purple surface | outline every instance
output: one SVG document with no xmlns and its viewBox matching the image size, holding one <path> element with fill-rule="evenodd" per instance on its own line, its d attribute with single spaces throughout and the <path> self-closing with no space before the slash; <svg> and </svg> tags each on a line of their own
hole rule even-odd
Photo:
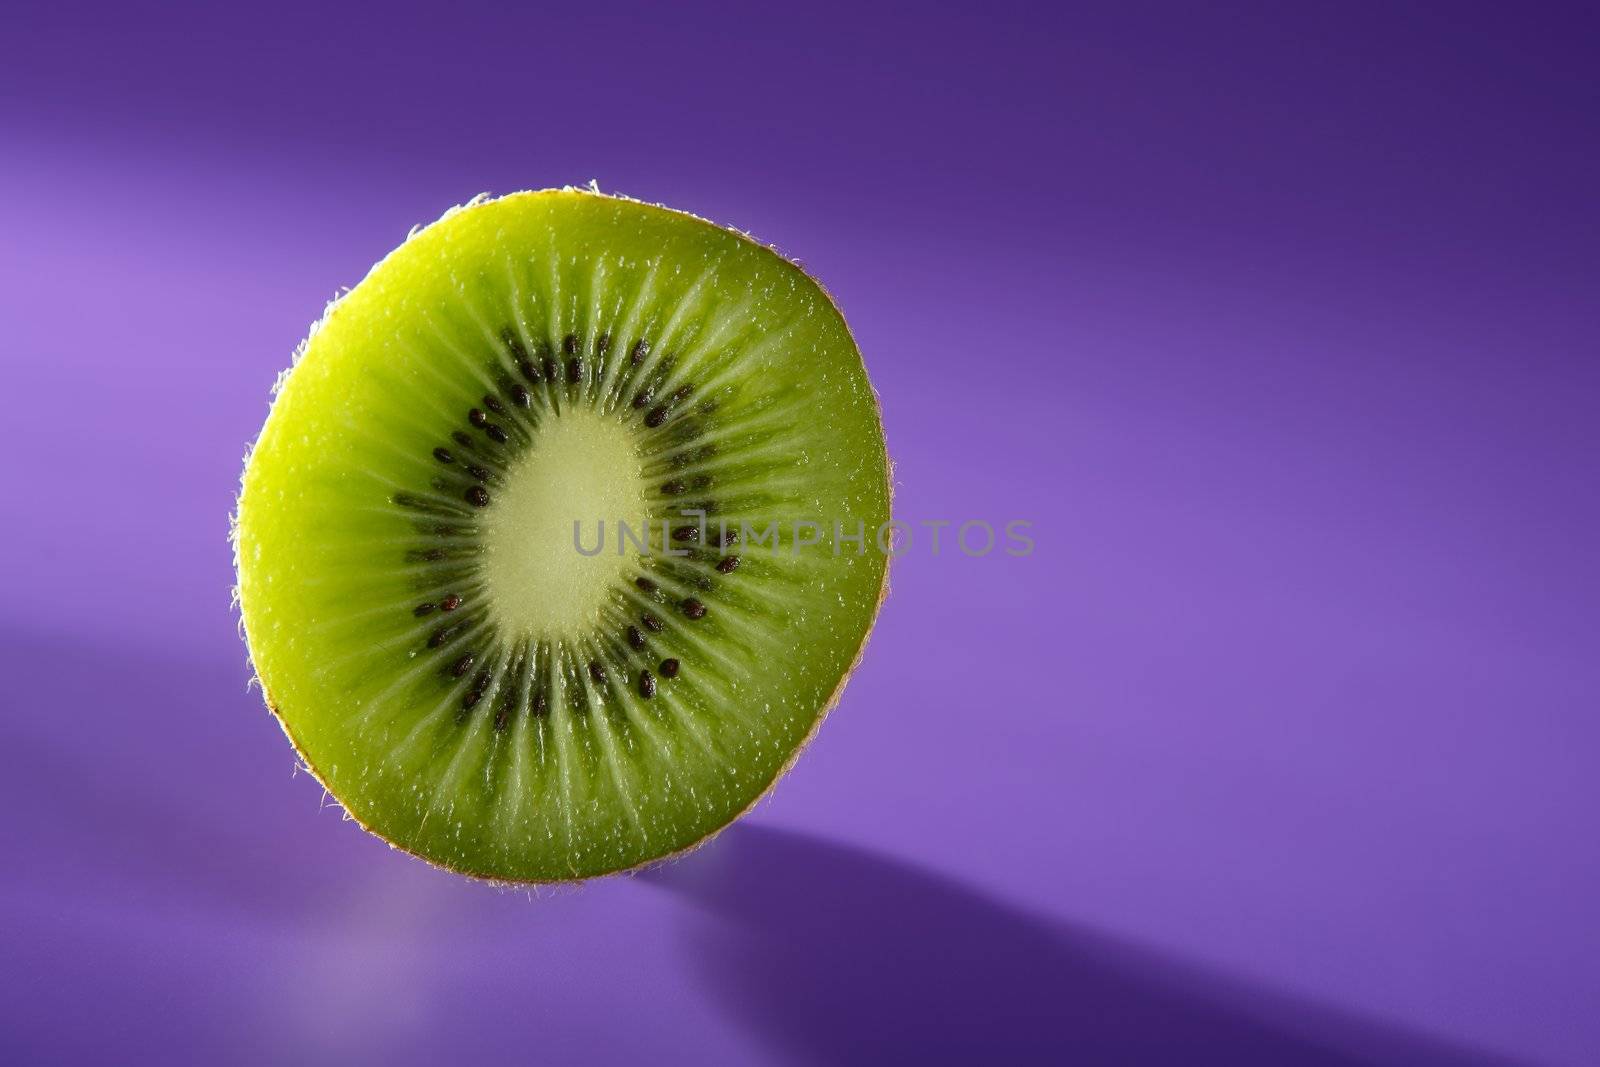
<svg viewBox="0 0 1600 1067">
<path fill-rule="evenodd" d="M 6 772 L 0 779 L 0 1057 L 9 1062 L 446 1060 L 515 1053 L 552 1062 L 848 1062 L 895 1049 L 940 1057 L 1172 1063 L 1600 1062 L 1597 485 L 1600 397 L 1596 25 L 1566 9 L 1118 8 L 1118 15 L 984 5 L 968 12 L 794 8 L 710 14 L 480 8 L 385 16 L 265 9 L 185 14 L 110 5 L 9 11 L 0 87 L 0 297 L 7 384 L 0 389 L 6 594 L 0 604 Z M 747 228 L 805 260 L 841 300 L 883 396 L 902 519 L 1031 519 L 1038 549 L 1029 559 L 906 556 L 865 663 L 813 748 L 771 799 L 709 850 L 649 876 L 530 896 L 468 884 L 389 851 L 325 806 L 252 691 L 230 611 L 226 519 L 245 444 L 259 428 L 272 380 L 321 304 L 419 223 L 472 194 L 589 180 Z"/>
</svg>

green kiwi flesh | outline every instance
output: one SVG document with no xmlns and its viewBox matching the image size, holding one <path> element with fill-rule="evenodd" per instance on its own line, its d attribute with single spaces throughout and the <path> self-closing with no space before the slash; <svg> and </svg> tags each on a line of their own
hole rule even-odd
<svg viewBox="0 0 1600 1067">
<path fill-rule="evenodd" d="M 475 201 L 415 233 L 326 311 L 283 380 L 245 469 L 234 527 L 239 603 L 251 656 L 269 705 L 307 766 L 359 824 L 396 846 L 452 870 L 506 882 L 566 881 L 632 868 L 692 847 L 749 808 L 795 758 L 835 700 L 861 652 L 884 593 L 888 555 L 877 533 L 890 516 L 889 468 L 878 407 L 855 342 L 828 296 L 798 267 L 742 235 L 677 211 L 568 188 Z"/>
</svg>

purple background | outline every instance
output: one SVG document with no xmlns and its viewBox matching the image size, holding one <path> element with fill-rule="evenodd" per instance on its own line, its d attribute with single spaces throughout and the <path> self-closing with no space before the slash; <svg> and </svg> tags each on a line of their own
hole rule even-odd
<svg viewBox="0 0 1600 1067">
<path fill-rule="evenodd" d="M 1565 9 L 1300 5 L 960 9 L 732 6 L 720 12 L 466 6 L 382 17 L 339 10 L 188 11 L 112 5 L 9 8 L 0 85 L 0 320 L 4 323 L 1 646 L 6 773 L 0 777 L 0 1057 L 10 1062 L 161 1060 L 468 1062 L 499 1053 L 556 1062 L 842 1062 L 880 1054 L 1147 1063 L 1600 1063 L 1600 792 L 1596 769 L 1600 213 L 1594 19 Z M 708 849 L 657 874 L 535 894 L 495 890 L 436 872 L 359 833 L 302 773 L 248 679 L 228 600 L 227 517 L 246 442 L 259 430 L 272 380 L 323 303 L 420 223 L 474 193 L 587 181 L 744 227 L 804 260 L 841 300 L 882 394 L 903 519 L 1031 519 L 1038 548 L 1030 559 L 906 556 L 864 665 L 813 748 L 765 805 Z"/>
</svg>

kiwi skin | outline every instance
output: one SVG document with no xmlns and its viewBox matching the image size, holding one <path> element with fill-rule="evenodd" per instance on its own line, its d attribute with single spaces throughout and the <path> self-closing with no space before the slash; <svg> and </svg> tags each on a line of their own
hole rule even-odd
<svg viewBox="0 0 1600 1067">
<path fill-rule="evenodd" d="M 882 580 L 870 619 L 848 667 L 817 714 L 804 738 L 751 801 L 721 824 L 680 849 L 633 865 L 589 877 L 515 879 L 440 861 L 390 840 L 341 803 L 346 818 L 396 851 L 406 853 L 434 867 L 495 886 L 563 885 L 641 871 L 674 861 L 699 849 L 766 799 L 813 741 L 825 720 L 841 700 L 847 684 L 863 660 L 870 637 L 889 592 L 894 553 L 886 551 Z M 849 331 L 848 324 L 831 293 L 797 263 L 772 246 L 755 240 L 750 234 L 680 210 L 618 194 L 602 193 L 593 181 L 584 188 L 570 186 L 508 193 L 504 198 L 560 194 L 619 201 L 693 220 L 697 223 L 731 233 L 743 240 L 759 244 L 820 291 Z M 273 715 L 296 754 L 299 763 L 337 804 L 337 795 L 300 742 L 260 674 L 256 672 L 253 681 L 260 688 L 268 711 Z M 243 610 L 239 535 L 239 504 L 244 476 L 230 520 L 230 539 L 236 578 L 231 601 L 240 615 L 238 629 L 249 652 L 250 638 Z M 314 322 L 295 350 L 290 368 L 280 374 L 272 389 L 273 403 L 319 329 L 337 313 L 348 288 L 328 303 L 321 318 Z M 894 464 L 885 444 L 885 488 L 889 517 L 893 516 Z M 484 192 L 444 212 L 438 222 L 495 197 Z M 431 227 L 414 226 L 403 243 L 385 256 L 373 270 Z M 883 425 L 881 396 L 868 378 L 873 408 L 881 433 Z M 257 442 L 253 440 L 243 460 L 246 471 Z"/>
</svg>

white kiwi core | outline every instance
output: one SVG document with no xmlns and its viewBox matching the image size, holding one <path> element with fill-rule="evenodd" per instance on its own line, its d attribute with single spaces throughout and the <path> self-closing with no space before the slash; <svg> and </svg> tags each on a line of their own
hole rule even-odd
<svg viewBox="0 0 1600 1067">
<path fill-rule="evenodd" d="M 494 491 L 494 506 L 484 511 L 484 573 L 493 621 L 506 637 L 548 638 L 585 632 L 600 627 L 602 609 L 615 589 L 636 570 L 637 545 L 618 538 L 618 522 L 627 522 L 642 538 L 648 500 L 635 438 L 626 425 L 585 409 L 573 408 L 548 415 L 537 427 L 531 449 L 507 472 L 504 485 Z"/>
</svg>

